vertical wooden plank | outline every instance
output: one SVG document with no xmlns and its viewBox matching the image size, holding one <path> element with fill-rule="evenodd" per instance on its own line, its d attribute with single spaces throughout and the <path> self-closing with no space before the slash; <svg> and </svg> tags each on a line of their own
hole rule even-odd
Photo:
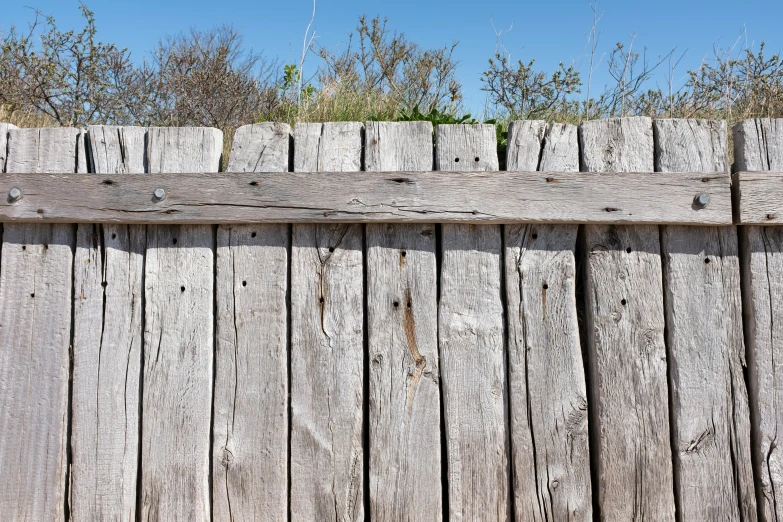
<svg viewBox="0 0 783 522">
<path fill-rule="evenodd" d="M 74 269 L 74 300 L 73 373 L 71 442 L 72 457 L 70 501 L 71 516 L 76 520 L 109 519 L 135 521 L 138 471 L 141 350 L 142 338 L 142 286 L 146 230 L 144 226 L 80 224 L 77 229 Z M 96 173 L 145 172 L 145 128 L 96 126 L 88 128 L 91 162 Z"/>
<path fill-rule="evenodd" d="M 502 244 L 501 227 L 496 225 L 448 225 L 442 226 L 442 259 L 439 313 L 439 341 L 446 436 L 450 521 L 472 520 L 503 521 L 510 519 L 507 398 L 503 307 L 501 295 L 501 268 Z M 495 129 L 493 125 L 438 125 L 436 139 L 436 170 L 465 171 L 486 171 L 498 169 Z"/>
<path fill-rule="evenodd" d="M 17 128 L 12 124 L 4 123 L 0 123 L 0 172 L 4 172 L 4 168 L 6 163 L 6 158 L 8 146 L 8 135 L 9 131 Z"/>
<path fill-rule="evenodd" d="M 742 336 L 740 278 L 736 227 L 702 227 L 666 226 L 660 229 L 664 266 L 665 307 L 669 356 L 675 491 L 682 520 L 756 520 L 757 516 L 750 449 L 750 423 L 747 393 L 744 380 L 745 352 Z M 654 121 L 655 149 L 655 171 L 660 172 L 727 172 L 726 121 L 666 119 Z"/>
<path fill-rule="evenodd" d="M 74 226 L 42 224 L 5 224 L 0 269 L 0 400 L 0 468 L 3 477 L 0 489 L 0 512 L 3 518 L 18 520 L 64 520 L 66 484 L 69 362 Z M 75 129 L 11 129 L 8 134 L 6 172 L 75 172 L 77 165 L 76 147 L 79 131 Z"/>
<path fill-rule="evenodd" d="M 286 520 L 288 511 L 288 371 L 287 330 L 288 252 L 290 237 L 288 225 L 256 224 L 217 227 L 216 296 L 217 301 L 216 360 L 212 463 L 213 520 Z M 284 172 L 288 170 L 290 128 L 286 124 L 263 123 L 241 127 L 235 132 L 228 168 L 228 172 Z"/>
<path fill-rule="evenodd" d="M 317 520 L 364 521 L 363 490 L 364 461 L 363 436 L 363 228 L 355 223 L 329 225 L 294 225 L 292 231 L 291 282 L 291 518 L 293 522 Z M 294 171 L 360 171 L 362 164 L 362 124 L 355 122 L 298 125 L 295 129 Z"/>
<path fill-rule="evenodd" d="M 439 365 L 437 346 L 437 308 L 436 237 L 434 224 L 367 224 L 367 305 L 369 366 L 370 508 L 372 521 L 441 521 L 442 511 Z M 428 122 L 366 122 L 366 171 L 430 171 L 433 165 L 432 125 Z"/>
<path fill-rule="evenodd" d="M 592 410 L 596 413 L 590 418 L 596 438 L 592 442 L 591 450 L 597 463 L 597 485 L 601 520 L 674 520 L 675 511 L 670 440 L 662 280 L 658 226 L 585 226 L 586 313 Z M 649 171 L 654 167 L 652 121 L 648 118 L 638 117 L 585 122 L 580 127 L 582 171 Z"/>
<path fill-rule="evenodd" d="M 744 226 L 739 228 L 740 236 L 741 268 L 745 338 L 747 345 L 753 445 L 753 462 L 759 484 L 757 500 L 761 519 L 767 522 L 783 519 L 783 500 L 780 493 L 783 489 L 783 457 L 778 446 L 778 426 L 783 424 L 783 403 L 778 399 L 783 393 L 783 283 L 783 227 Z M 783 119 L 757 119 L 743 121 L 733 128 L 735 155 L 735 171 L 783 170 Z"/>
<path fill-rule="evenodd" d="M 141 515 L 144 520 L 210 520 L 210 444 L 213 373 L 214 241 L 212 227 L 206 225 L 148 226 L 145 271 L 145 325 L 143 362 L 141 478 Z M 148 164 L 150 173 L 181 172 L 215 172 L 219 169 L 222 146 L 222 132 L 211 128 L 151 128 L 148 132 Z"/>
<path fill-rule="evenodd" d="M 509 364 L 509 397 L 515 520 L 593 520 L 585 375 L 577 321 L 575 253 L 578 225 L 506 225 L 505 230 L 505 255 Z M 510 128 L 514 130 L 514 139 L 509 139 L 508 169 L 579 171 L 579 155 L 577 127 L 573 125 L 554 124 L 547 130 L 544 122 L 514 122 Z"/>
</svg>

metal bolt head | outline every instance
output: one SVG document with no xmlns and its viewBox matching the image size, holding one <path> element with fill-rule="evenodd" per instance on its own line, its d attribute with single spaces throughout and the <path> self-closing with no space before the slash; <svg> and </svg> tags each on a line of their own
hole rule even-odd
<svg viewBox="0 0 783 522">
<path fill-rule="evenodd" d="M 709 204 L 710 198 L 708 194 L 704 193 L 697 195 L 694 199 L 694 205 L 698 208 L 704 208 Z"/>
<path fill-rule="evenodd" d="M 15 202 L 19 200 L 23 197 L 23 194 L 21 190 L 17 187 L 13 187 L 9 192 L 9 201 L 11 202 Z"/>
<path fill-rule="evenodd" d="M 159 201 L 160 201 L 166 198 L 166 193 L 165 189 L 161 188 L 156 188 L 154 192 L 154 198 Z"/>
</svg>

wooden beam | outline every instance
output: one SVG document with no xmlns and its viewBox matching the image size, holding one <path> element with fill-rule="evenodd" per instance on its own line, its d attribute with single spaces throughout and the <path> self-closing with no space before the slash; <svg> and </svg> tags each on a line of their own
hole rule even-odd
<svg viewBox="0 0 783 522">
<path fill-rule="evenodd" d="M 753 172 L 739 172 L 734 174 L 734 179 L 737 190 L 737 197 L 735 205 L 737 205 L 739 224 L 778 225 L 783 224 L 783 171 L 755 171 Z"/>
<path fill-rule="evenodd" d="M 240 173 L 139 175 L 7 174 L 0 181 L 0 194 L 8 194 L 13 187 L 20 188 L 24 196 L 13 203 L 10 197 L 0 200 L 0 222 L 78 222 L 186 224 L 373 222 L 513 223 L 539 222 L 556 223 L 727 225 L 732 223 L 730 176 L 726 173 L 623 173 L 529 172 L 439 172 L 392 172 L 372 174 L 353 172 Z M 708 194 L 710 203 L 700 209 L 693 200 L 700 194 Z M 160 201 L 152 195 L 156 188 L 165 188 L 166 198 Z"/>
</svg>

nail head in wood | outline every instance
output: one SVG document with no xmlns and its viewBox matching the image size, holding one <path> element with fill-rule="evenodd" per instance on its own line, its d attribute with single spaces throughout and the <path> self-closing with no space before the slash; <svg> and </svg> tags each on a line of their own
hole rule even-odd
<svg viewBox="0 0 783 522">
<path fill-rule="evenodd" d="M 23 197 L 23 194 L 21 190 L 17 187 L 13 187 L 9 192 L 9 201 L 11 202 L 15 202 L 19 200 Z"/>
<path fill-rule="evenodd" d="M 154 197 L 157 201 L 161 201 L 165 199 L 166 197 L 166 193 L 165 189 L 161 188 L 156 188 L 154 191 Z"/>
<path fill-rule="evenodd" d="M 696 207 L 700 208 L 704 208 L 709 204 L 710 198 L 708 194 L 704 193 L 701 193 L 703 194 L 699 194 L 694 200 L 694 203 Z"/>
</svg>

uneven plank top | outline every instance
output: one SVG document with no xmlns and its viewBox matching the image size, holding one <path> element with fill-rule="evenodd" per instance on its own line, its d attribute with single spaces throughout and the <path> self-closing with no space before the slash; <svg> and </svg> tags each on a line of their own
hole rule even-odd
<svg viewBox="0 0 783 522">
<path fill-rule="evenodd" d="M 16 186 L 25 194 L 19 201 L 0 200 L 0 221 L 51 222 L 164 223 L 168 224 L 285 222 L 300 223 L 350 222 L 573 223 L 639 224 L 645 223 L 730 225 L 732 221 L 730 178 L 727 173 L 653 173 L 503 172 L 399 172 L 374 173 L 348 172 L 240 173 L 136 175 L 8 174 L 0 180 L 0 195 Z M 704 209 L 697 208 L 693 198 L 704 193 L 711 199 Z M 158 188 L 166 189 L 166 198 L 158 201 L 152 193 Z"/>
</svg>

